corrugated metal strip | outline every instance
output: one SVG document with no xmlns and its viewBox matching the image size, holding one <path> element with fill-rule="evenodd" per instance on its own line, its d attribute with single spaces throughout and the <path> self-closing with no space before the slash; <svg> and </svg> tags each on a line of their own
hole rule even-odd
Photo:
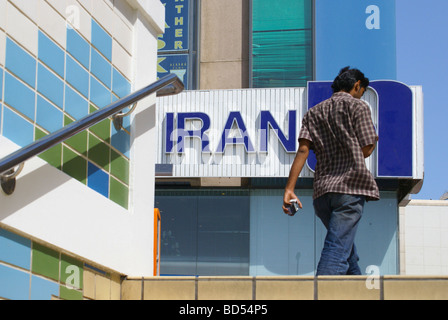
<svg viewBox="0 0 448 320">
<path fill-rule="evenodd" d="M 273 129 L 269 131 L 268 153 L 260 153 L 260 111 L 270 111 L 285 135 L 288 135 L 288 111 L 297 110 L 296 136 L 300 128 L 300 120 L 303 116 L 305 99 L 305 88 L 282 88 L 278 89 L 254 89 L 233 90 L 187 91 L 175 96 L 158 98 L 157 123 L 159 129 L 158 150 L 158 164 L 174 164 L 173 177 L 287 177 L 296 153 L 286 153 Z M 183 112 L 202 112 L 208 114 L 211 120 L 211 128 L 207 132 L 210 141 L 211 153 L 201 153 L 201 140 L 197 138 L 186 139 L 184 154 L 167 154 L 165 148 L 166 114 L 170 112 L 176 113 Z M 256 151 L 252 153 L 247 153 L 243 145 L 228 145 L 222 154 L 216 152 L 225 125 L 231 111 L 239 111 L 247 128 L 247 133 Z M 200 129 L 202 125 L 201 121 L 192 120 L 186 122 L 186 130 Z M 311 177 L 312 173 L 308 169 L 304 169 L 303 176 Z M 239 138 L 237 130 L 230 132 Z"/>
</svg>

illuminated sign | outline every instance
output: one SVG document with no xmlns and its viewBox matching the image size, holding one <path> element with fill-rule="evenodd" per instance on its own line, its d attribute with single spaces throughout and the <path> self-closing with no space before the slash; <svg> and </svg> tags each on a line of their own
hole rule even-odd
<svg viewBox="0 0 448 320">
<path fill-rule="evenodd" d="M 166 113 L 166 131 L 165 135 L 166 139 L 165 149 L 167 153 L 183 153 L 185 149 L 184 143 L 186 138 L 191 138 L 195 137 L 201 140 L 201 152 L 211 153 L 209 137 L 206 132 L 210 130 L 211 119 L 206 113 L 198 112 L 187 112 L 185 113 L 177 113 L 177 127 L 175 130 L 174 121 L 175 113 Z M 291 110 L 287 112 L 289 116 L 288 127 L 288 132 L 287 137 L 272 115 L 270 111 L 261 111 L 259 115 L 260 121 L 260 126 L 258 131 L 259 147 L 259 152 L 268 152 L 269 134 L 271 130 L 275 133 L 284 149 L 287 153 L 295 153 L 297 144 L 296 119 L 297 111 Z M 228 145 L 243 145 L 246 152 L 251 153 L 256 152 L 252 139 L 249 134 L 242 114 L 238 111 L 232 111 L 229 115 L 222 131 L 215 153 L 224 153 Z M 200 120 L 202 123 L 201 127 L 194 130 L 189 130 L 185 129 L 185 123 L 192 120 Z M 236 129 L 238 132 L 236 136 L 233 133 Z M 177 147 L 173 148 L 176 143 Z"/>
<path fill-rule="evenodd" d="M 306 111 L 332 95 L 331 82 L 310 82 L 306 88 L 250 89 L 230 90 L 186 91 L 176 96 L 159 98 L 157 107 L 159 128 L 161 133 L 159 143 L 158 164 L 173 164 L 176 172 L 174 176 L 231 177 L 287 177 L 297 150 L 301 121 Z M 423 152 L 423 148 L 416 139 L 422 132 L 422 126 L 416 125 L 415 114 L 419 113 L 422 107 L 422 96 L 420 91 L 395 81 L 371 81 L 370 87 L 363 98 L 372 110 L 373 122 L 377 129 L 379 137 L 378 145 L 374 155 L 367 159 L 366 164 L 375 177 L 397 177 L 410 178 L 423 169 L 416 170 L 416 159 L 420 159 L 419 153 Z M 315 166 L 315 158 L 311 154 L 303 177 L 312 177 Z"/>
</svg>

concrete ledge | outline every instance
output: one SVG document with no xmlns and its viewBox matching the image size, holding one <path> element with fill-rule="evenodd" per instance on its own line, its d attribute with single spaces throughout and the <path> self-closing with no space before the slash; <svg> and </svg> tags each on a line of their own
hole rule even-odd
<svg viewBox="0 0 448 320">
<path fill-rule="evenodd" d="M 292 276 L 278 277 L 274 276 L 250 277 L 164 277 L 125 279 L 122 284 L 122 300 L 129 300 L 411 300 L 415 299 L 424 300 L 448 300 L 448 276 L 437 276 L 321 276 L 317 277 L 303 276 Z"/>
<path fill-rule="evenodd" d="M 448 300 L 448 277 L 444 275 L 442 276 L 423 276 L 419 277 L 413 276 L 384 276 L 384 300 Z"/>
<path fill-rule="evenodd" d="M 127 0 L 128 3 L 135 9 L 141 12 L 144 17 L 156 31 L 158 33 L 164 33 L 165 27 L 165 8 L 162 3 L 158 0 Z"/>
</svg>

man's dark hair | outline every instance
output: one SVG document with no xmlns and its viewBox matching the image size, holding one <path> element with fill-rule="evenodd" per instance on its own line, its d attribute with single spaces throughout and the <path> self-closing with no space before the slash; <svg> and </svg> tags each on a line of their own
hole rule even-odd
<svg viewBox="0 0 448 320">
<path fill-rule="evenodd" d="M 333 93 L 341 91 L 349 92 L 353 87 L 357 81 L 361 81 L 361 87 L 366 88 L 369 86 L 369 79 L 365 77 L 363 73 L 359 70 L 354 68 L 352 69 L 348 66 L 342 69 L 341 69 L 338 75 L 335 79 L 332 85 Z"/>
</svg>

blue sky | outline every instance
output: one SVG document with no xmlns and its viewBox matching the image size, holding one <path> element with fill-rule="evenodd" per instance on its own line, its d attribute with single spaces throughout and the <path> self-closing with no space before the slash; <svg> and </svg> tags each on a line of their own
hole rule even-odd
<svg viewBox="0 0 448 320">
<path fill-rule="evenodd" d="M 445 96 L 448 92 L 448 24 L 445 16 L 448 11 L 448 0 L 396 0 L 397 55 L 397 80 L 410 85 L 422 85 L 424 95 L 424 137 L 425 175 L 423 187 L 418 194 L 412 195 L 412 199 L 429 199 L 438 200 L 448 189 L 448 100 Z"/>
</svg>

